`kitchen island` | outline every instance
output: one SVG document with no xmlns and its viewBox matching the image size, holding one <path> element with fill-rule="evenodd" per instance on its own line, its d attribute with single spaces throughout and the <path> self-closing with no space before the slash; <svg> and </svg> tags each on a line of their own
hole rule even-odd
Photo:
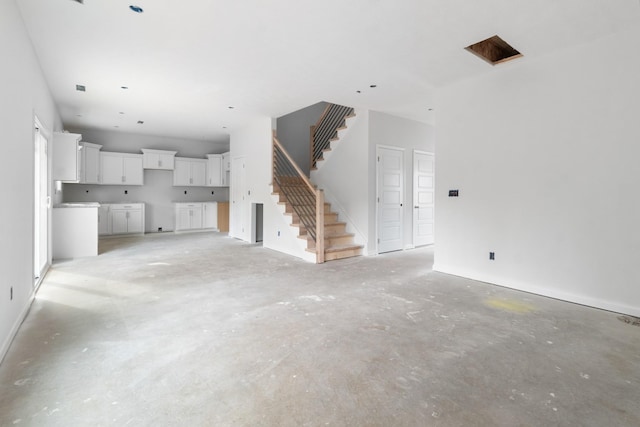
<svg viewBox="0 0 640 427">
<path fill-rule="evenodd" d="M 65 259 L 98 255 L 98 213 L 99 203 L 63 203 L 54 206 L 52 220 L 52 247 L 53 251 L 52 255 L 54 260 Z"/>
</svg>

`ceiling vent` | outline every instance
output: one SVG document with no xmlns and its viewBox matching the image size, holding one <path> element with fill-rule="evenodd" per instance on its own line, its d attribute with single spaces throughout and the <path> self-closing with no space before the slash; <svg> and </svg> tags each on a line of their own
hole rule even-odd
<svg viewBox="0 0 640 427">
<path fill-rule="evenodd" d="M 83 85 L 81 85 L 77 84 L 76 86 L 76 90 L 79 91 L 84 92 L 86 91 L 86 87 Z"/>
<path fill-rule="evenodd" d="M 489 63 L 493 65 L 498 64 L 524 56 L 518 51 L 498 36 L 494 36 L 482 41 L 471 45 L 465 48 L 465 49 Z"/>
</svg>

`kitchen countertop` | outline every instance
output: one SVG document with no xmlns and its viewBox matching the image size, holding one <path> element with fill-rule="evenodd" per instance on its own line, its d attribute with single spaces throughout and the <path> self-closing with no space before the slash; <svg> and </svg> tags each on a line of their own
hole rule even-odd
<svg viewBox="0 0 640 427">
<path fill-rule="evenodd" d="M 92 202 L 71 202 L 67 203 L 61 203 L 54 206 L 54 208 L 96 208 L 100 207 L 100 203 Z"/>
</svg>

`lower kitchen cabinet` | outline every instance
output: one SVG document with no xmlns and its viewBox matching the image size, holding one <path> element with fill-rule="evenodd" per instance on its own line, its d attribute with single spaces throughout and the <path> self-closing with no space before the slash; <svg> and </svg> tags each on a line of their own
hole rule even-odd
<svg viewBox="0 0 640 427">
<path fill-rule="evenodd" d="M 102 204 L 99 210 L 99 235 L 105 235 L 134 234 L 143 234 L 145 229 L 144 224 L 144 203 L 130 203 L 126 204 Z"/>
<path fill-rule="evenodd" d="M 175 231 L 199 230 L 210 229 L 217 229 L 217 202 L 196 202 L 194 203 L 175 203 Z"/>
</svg>

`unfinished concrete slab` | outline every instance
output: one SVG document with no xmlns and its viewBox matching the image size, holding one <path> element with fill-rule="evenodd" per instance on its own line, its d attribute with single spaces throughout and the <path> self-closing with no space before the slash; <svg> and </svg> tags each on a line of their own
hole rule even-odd
<svg viewBox="0 0 640 427">
<path fill-rule="evenodd" d="M 0 368 L 0 425 L 32 426 L 365 426 L 472 426 L 501 425 L 640 426 L 640 327 L 620 321 L 616 314 L 432 272 L 433 248 L 348 259 L 315 265 L 213 233 L 192 234 L 163 234 L 102 240 L 100 256 L 56 263 L 45 279 L 30 312 Z"/>
</svg>

